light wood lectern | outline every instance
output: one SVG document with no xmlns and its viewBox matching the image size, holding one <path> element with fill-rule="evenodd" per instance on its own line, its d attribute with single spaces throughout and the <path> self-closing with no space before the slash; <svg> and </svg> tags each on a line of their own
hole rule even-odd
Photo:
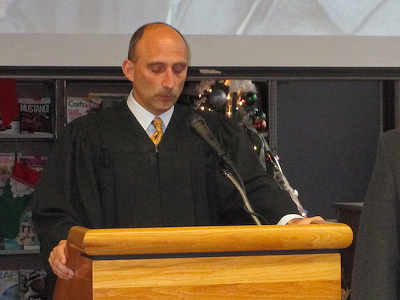
<svg viewBox="0 0 400 300">
<path fill-rule="evenodd" d="M 277 226 L 279 225 L 252 226 L 182 227 L 123 229 L 90 229 L 79 227 L 72 227 L 68 238 L 67 253 L 67 265 L 75 271 L 75 277 L 70 280 L 58 279 L 53 299 L 77 299 L 82 300 L 95 299 L 186 299 L 241 299 L 308 299 L 332 299 L 339 300 L 341 292 L 341 275 L 340 254 L 335 250 L 348 247 L 352 241 L 352 231 L 346 224 L 330 224 Z"/>
</svg>

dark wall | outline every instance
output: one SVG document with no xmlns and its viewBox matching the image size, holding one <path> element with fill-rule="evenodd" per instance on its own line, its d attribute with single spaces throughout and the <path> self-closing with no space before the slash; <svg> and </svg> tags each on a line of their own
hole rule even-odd
<svg viewBox="0 0 400 300">
<path fill-rule="evenodd" d="M 369 181 L 376 153 L 376 143 L 381 130 L 381 94 L 380 81 L 339 81 L 295 81 L 279 82 L 277 89 L 277 152 L 284 172 L 292 187 L 299 191 L 299 198 L 304 207 L 308 210 L 310 216 L 320 215 L 326 218 L 336 218 L 335 212 L 331 207 L 332 202 L 356 202 L 363 201 Z"/>
</svg>

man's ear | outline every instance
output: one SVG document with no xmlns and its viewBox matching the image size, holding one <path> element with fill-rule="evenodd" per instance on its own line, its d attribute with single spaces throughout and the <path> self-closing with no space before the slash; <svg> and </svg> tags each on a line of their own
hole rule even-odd
<svg viewBox="0 0 400 300">
<path fill-rule="evenodd" d="M 126 59 L 123 61 L 122 68 L 123 72 L 127 79 L 129 79 L 132 83 L 133 81 L 134 68 L 133 64 L 130 60 Z"/>
</svg>

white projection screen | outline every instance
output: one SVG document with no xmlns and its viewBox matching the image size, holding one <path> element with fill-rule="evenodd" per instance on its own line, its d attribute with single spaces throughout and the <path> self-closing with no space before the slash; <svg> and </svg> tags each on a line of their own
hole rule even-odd
<svg viewBox="0 0 400 300">
<path fill-rule="evenodd" d="M 167 23 L 177 28 L 186 38 L 190 46 L 192 66 L 211 66 L 232 67 L 236 66 L 279 67 L 400 67 L 400 0 L 394 0 L 124 0 L 0 0 L 0 66 L 119 66 L 126 57 L 130 37 L 137 28 L 146 23 L 158 21 Z"/>
</svg>

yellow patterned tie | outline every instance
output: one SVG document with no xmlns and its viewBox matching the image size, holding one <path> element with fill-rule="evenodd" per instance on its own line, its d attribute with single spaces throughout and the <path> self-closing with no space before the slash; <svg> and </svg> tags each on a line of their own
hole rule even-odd
<svg viewBox="0 0 400 300">
<path fill-rule="evenodd" d="M 150 136 L 150 137 L 153 142 L 156 146 L 160 143 L 163 134 L 162 127 L 162 119 L 158 117 L 155 117 L 152 122 L 152 123 L 156 130 L 157 131 Z"/>
</svg>

